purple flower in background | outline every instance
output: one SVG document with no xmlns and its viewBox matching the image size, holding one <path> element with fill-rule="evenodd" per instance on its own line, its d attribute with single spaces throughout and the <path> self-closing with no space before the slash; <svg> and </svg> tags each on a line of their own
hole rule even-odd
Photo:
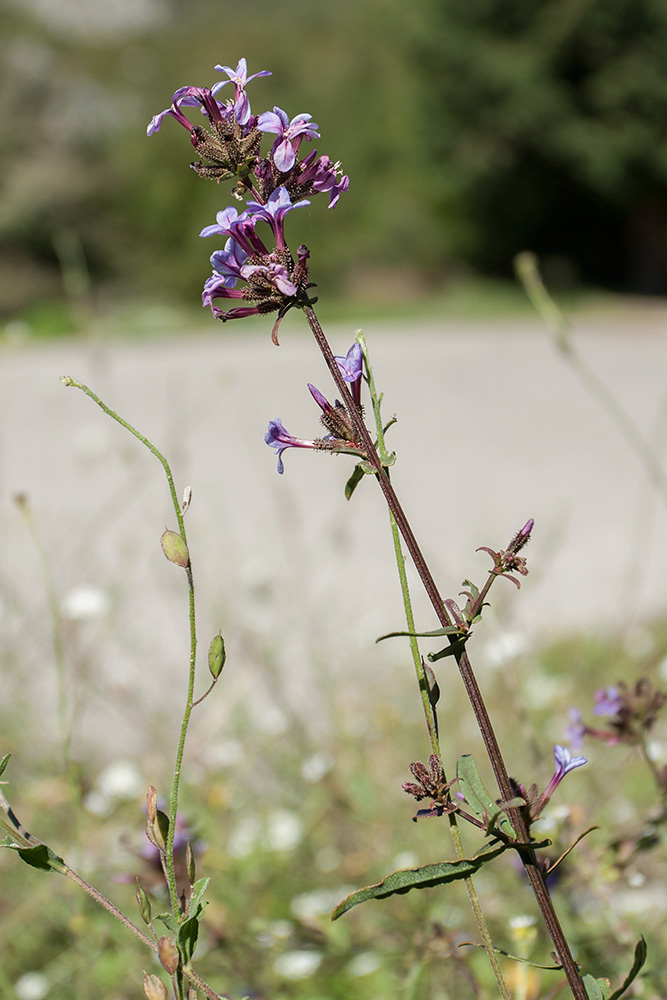
<svg viewBox="0 0 667 1000">
<path fill-rule="evenodd" d="M 260 115 L 257 121 L 257 127 L 264 132 L 276 133 L 278 137 L 275 141 L 272 148 L 273 158 L 277 168 L 283 173 L 290 171 L 295 163 L 300 144 L 303 139 L 311 140 L 321 135 L 316 131 L 319 126 L 315 123 L 310 123 L 313 115 L 307 114 L 298 114 L 290 121 L 286 113 L 278 107 L 274 107 L 273 112 L 266 112 Z"/>
<path fill-rule="evenodd" d="M 247 75 L 247 60 L 241 57 L 235 70 L 228 66 L 215 65 L 216 71 L 226 73 L 229 79 L 224 81 L 220 81 L 213 86 L 212 93 L 216 94 L 223 87 L 232 82 L 235 88 L 234 111 L 237 122 L 242 125 L 247 124 L 250 118 L 250 105 L 245 89 L 248 82 L 258 77 L 265 77 L 271 75 L 271 71 L 260 71 L 250 76 Z"/>
<path fill-rule="evenodd" d="M 593 714 L 598 715 L 606 715 L 615 716 L 621 711 L 622 703 L 618 687 L 614 686 L 605 689 L 599 689 L 595 695 L 595 706 L 593 710 Z"/>
<path fill-rule="evenodd" d="M 564 732 L 566 736 L 575 750 L 580 749 L 583 744 L 583 738 L 587 731 L 587 728 L 583 720 L 581 711 L 575 707 L 570 709 L 571 723 Z"/>
<path fill-rule="evenodd" d="M 345 357 L 339 356 L 335 356 L 336 361 L 345 381 L 351 384 L 350 388 L 355 404 L 360 406 L 360 399 L 363 363 L 363 353 L 360 344 L 355 342 L 349 350 Z"/>
<path fill-rule="evenodd" d="M 318 448 L 317 442 L 297 438 L 289 434 L 284 427 L 280 418 L 269 422 L 268 430 L 265 436 L 265 442 L 276 451 L 278 461 L 277 470 L 279 474 L 283 474 L 284 470 L 284 466 L 282 460 L 282 452 L 288 448 L 293 447 L 312 449 Z"/>
</svg>

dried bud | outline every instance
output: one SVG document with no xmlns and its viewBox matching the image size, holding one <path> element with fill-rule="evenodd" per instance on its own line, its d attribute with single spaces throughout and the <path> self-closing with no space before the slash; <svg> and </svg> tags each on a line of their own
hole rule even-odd
<svg viewBox="0 0 667 1000">
<path fill-rule="evenodd" d="M 179 954 L 177 946 L 172 939 L 165 935 L 158 940 L 158 956 L 162 965 L 169 974 L 173 975 L 177 972 L 179 965 Z"/>
<path fill-rule="evenodd" d="M 213 678 L 217 680 L 225 664 L 226 656 L 224 641 L 220 633 L 212 641 L 209 648 L 208 659 L 208 664 L 210 672 Z"/>
<path fill-rule="evenodd" d="M 179 533 L 166 529 L 161 537 L 161 547 L 167 559 L 177 565 L 184 568 L 188 566 L 189 560 L 189 556 L 188 547 Z"/>
<path fill-rule="evenodd" d="M 157 791 L 155 787 L 151 785 L 148 790 L 147 797 L 147 814 L 148 820 L 151 824 L 155 823 L 157 815 Z"/>
<path fill-rule="evenodd" d="M 153 974 L 148 974 L 144 972 L 144 991 L 148 1000 L 167 1000 L 168 996 L 167 988 L 159 977 Z"/>
</svg>

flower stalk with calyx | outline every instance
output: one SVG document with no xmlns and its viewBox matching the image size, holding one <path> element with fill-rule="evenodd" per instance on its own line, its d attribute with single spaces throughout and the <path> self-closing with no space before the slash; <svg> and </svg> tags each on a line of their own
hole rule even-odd
<svg viewBox="0 0 667 1000">
<path fill-rule="evenodd" d="M 359 409 L 355 404 L 326 337 L 311 305 L 303 309 L 314 337 L 352 422 L 369 464 L 374 469 L 377 480 L 440 624 L 446 629 L 455 624 L 443 600 L 378 453 L 374 445 Z M 533 848 L 524 846 L 518 852 L 566 976 L 573 996 L 578 1000 L 588 1000 L 587 993 L 552 903 Z M 503 802 L 509 802 L 516 796 L 479 686 L 464 645 L 460 643 L 454 656 L 483 740 Z M 519 841 L 523 845 L 529 845 L 529 832 L 518 808 L 508 808 L 508 815 Z M 457 641 L 450 635 L 449 640 L 452 645 Z"/>
</svg>

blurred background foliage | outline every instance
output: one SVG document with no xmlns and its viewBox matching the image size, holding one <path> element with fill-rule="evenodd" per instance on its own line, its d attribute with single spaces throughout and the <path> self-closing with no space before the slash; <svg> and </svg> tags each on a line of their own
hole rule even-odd
<svg viewBox="0 0 667 1000">
<path fill-rule="evenodd" d="M 544 256 L 547 278 L 563 287 L 585 284 L 641 293 L 666 293 L 665 230 L 667 219 L 667 7 L 659 0 L 515 0 L 469 0 L 464 5 L 427 0 L 408 9 L 398 0 L 340 0 L 334 7 L 303 0 L 246 0 L 242 7 L 220 0 L 194 0 L 185 7 L 171 0 L 7 0 L 0 13 L 4 41 L 0 242 L 0 315 L 36 321 L 41 309 L 69 323 L 67 303 L 85 301 L 97 310 L 141 300 L 196 304 L 213 247 L 199 240 L 198 233 L 229 200 L 228 187 L 201 180 L 186 168 L 194 155 L 185 132 L 171 119 L 151 140 L 144 133 L 149 118 L 168 105 L 173 90 L 184 84 L 212 85 L 219 77 L 212 67 L 248 58 L 250 72 L 270 68 L 274 76 L 251 83 L 251 103 L 256 114 L 277 104 L 290 114 L 309 111 L 322 130 L 316 148 L 342 161 L 352 185 L 331 219 L 322 199 L 300 217 L 297 241 L 309 244 L 319 290 L 363 293 L 392 302 L 454 283 L 472 272 L 508 278 L 514 253 L 529 248 Z"/>
</svg>

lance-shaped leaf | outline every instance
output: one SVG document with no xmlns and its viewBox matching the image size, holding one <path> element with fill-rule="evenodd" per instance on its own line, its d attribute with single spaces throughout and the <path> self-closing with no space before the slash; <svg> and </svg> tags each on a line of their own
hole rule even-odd
<svg viewBox="0 0 667 1000">
<path fill-rule="evenodd" d="M 489 828 L 494 825 L 510 838 L 516 840 L 516 834 L 509 820 L 486 788 L 480 776 L 473 756 L 468 754 L 460 757 L 457 762 L 458 791 L 464 796 L 466 802 L 474 814 L 488 824 Z"/>
<path fill-rule="evenodd" d="M 342 900 L 332 912 L 331 919 L 335 920 L 354 906 L 370 899 L 380 899 L 417 889 L 433 887 L 453 881 L 470 877 L 484 864 L 501 854 L 506 849 L 506 845 L 502 844 L 492 849 L 488 849 L 473 858 L 427 865 L 414 869 L 401 869 L 390 874 L 379 883 L 365 887 L 352 893 Z"/>
<path fill-rule="evenodd" d="M 631 969 L 622 985 L 610 996 L 609 1000 L 620 1000 L 620 999 L 637 976 L 646 961 L 647 955 L 647 947 L 645 939 L 641 936 L 635 948 L 634 961 Z"/>
<path fill-rule="evenodd" d="M 467 632 L 458 625 L 452 625 L 433 630 L 420 632 L 400 631 L 392 632 L 381 636 L 375 641 L 377 643 L 391 637 L 438 637 L 448 635 L 452 635 L 467 636 Z"/>
<path fill-rule="evenodd" d="M 354 492 L 361 481 L 364 477 L 365 473 L 361 465 L 362 464 L 357 464 L 347 482 L 345 488 L 345 498 L 349 501 L 354 493 Z"/>
<path fill-rule="evenodd" d="M 9 838 L 5 838 L 0 844 L 0 847 L 15 850 L 23 861 L 30 866 L 42 871 L 66 874 L 67 866 L 62 858 L 56 855 L 54 851 L 45 844 L 39 844 L 27 847 L 11 842 Z"/>
</svg>

